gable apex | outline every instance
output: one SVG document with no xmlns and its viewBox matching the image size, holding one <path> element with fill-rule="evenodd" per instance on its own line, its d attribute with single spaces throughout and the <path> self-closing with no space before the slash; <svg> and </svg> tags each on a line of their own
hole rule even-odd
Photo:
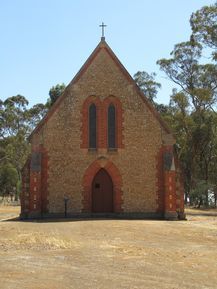
<svg viewBox="0 0 217 289">
<path fill-rule="evenodd" d="M 162 119 L 160 115 L 153 106 L 150 102 L 145 96 L 129 73 L 106 42 L 104 37 L 102 37 L 101 40 L 94 50 L 83 65 L 78 72 L 67 86 L 62 94 L 51 107 L 47 113 L 44 117 L 34 129 L 29 137 L 29 140 L 31 140 L 33 135 L 38 132 L 49 119 L 53 114 L 59 106 L 63 100 L 68 94 L 68 92 L 71 86 L 75 84 L 82 76 L 86 71 L 91 64 L 99 53 L 103 50 L 106 51 L 109 56 L 113 61 L 116 65 L 120 71 L 131 85 L 135 88 L 136 92 L 139 94 L 143 101 L 154 116 L 159 122 L 164 129 L 167 134 L 171 134 L 171 131 Z"/>
</svg>

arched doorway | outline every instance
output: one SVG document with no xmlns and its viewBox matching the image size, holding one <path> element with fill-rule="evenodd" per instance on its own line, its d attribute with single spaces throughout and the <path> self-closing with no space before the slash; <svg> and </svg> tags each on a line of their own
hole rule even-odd
<svg viewBox="0 0 217 289">
<path fill-rule="evenodd" d="M 95 176 L 92 183 L 92 212 L 97 213 L 108 213 L 113 212 L 113 183 L 111 178 L 105 169 L 100 169 Z"/>
</svg>

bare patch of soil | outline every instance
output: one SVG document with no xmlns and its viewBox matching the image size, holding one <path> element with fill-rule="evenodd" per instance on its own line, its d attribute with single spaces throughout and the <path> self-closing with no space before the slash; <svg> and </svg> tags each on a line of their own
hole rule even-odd
<svg viewBox="0 0 217 289">
<path fill-rule="evenodd" d="M 34 221 L 22 222 L 17 220 L 0 222 L 0 288 L 5 289 L 25 289 L 75 289 L 79 288 L 110 289 L 132 289 L 141 288 L 154 289 L 158 288 L 165 289 L 201 289 L 217 289 L 217 211 L 188 210 L 188 221 L 171 222 L 165 221 L 137 220 L 70 220 Z M 0 207 L 0 219 L 6 219 L 8 214 L 13 217 L 17 216 L 17 209 Z"/>
</svg>

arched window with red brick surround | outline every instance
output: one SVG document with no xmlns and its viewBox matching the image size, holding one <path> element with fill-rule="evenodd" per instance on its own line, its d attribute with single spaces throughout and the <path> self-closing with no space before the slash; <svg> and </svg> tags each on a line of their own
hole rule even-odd
<svg viewBox="0 0 217 289">
<path fill-rule="evenodd" d="M 123 114 L 122 105 L 120 101 L 117 97 L 113 96 L 108 96 L 110 97 L 105 98 L 103 102 L 104 116 L 104 121 L 105 125 L 104 126 L 106 129 L 103 136 L 104 136 L 105 140 L 106 148 L 111 149 L 115 149 L 122 148 L 124 147 L 123 142 Z"/>
<path fill-rule="evenodd" d="M 88 130 L 89 138 L 89 148 L 97 148 L 97 111 L 96 106 L 93 102 L 91 105 L 90 103 L 89 109 L 88 124 L 89 132 Z"/>
<path fill-rule="evenodd" d="M 120 100 L 116 97 L 110 96 L 101 101 L 99 97 L 93 96 L 88 96 L 84 102 L 81 111 L 81 148 L 90 149 L 96 149 L 101 148 L 114 149 L 123 148 L 123 113 L 122 106 Z"/>
<path fill-rule="evenodd" d="M 100 123 L 101 116 L 102 104 L 99 98 L 95 96 L 90 96 L 85 99 L 81 111 L 81 148 L 91 149 L 95 149 L 99 147 L 100 147 L 100 141 L 101 121 Z"/>
</svg>

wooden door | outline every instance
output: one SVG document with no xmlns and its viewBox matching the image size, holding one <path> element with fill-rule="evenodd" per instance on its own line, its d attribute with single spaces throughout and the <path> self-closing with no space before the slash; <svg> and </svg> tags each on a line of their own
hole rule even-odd
<svg viewBox="0 0 217 289">
<path fill-rule="evenodd" d="M 108 213 L 113 212 L 113 185 L 112 180 L 108 173 L 104 169 L 100 169 L 94 178 L 92 184 L 92 211 L 96 213 Z"/>
</svg>

